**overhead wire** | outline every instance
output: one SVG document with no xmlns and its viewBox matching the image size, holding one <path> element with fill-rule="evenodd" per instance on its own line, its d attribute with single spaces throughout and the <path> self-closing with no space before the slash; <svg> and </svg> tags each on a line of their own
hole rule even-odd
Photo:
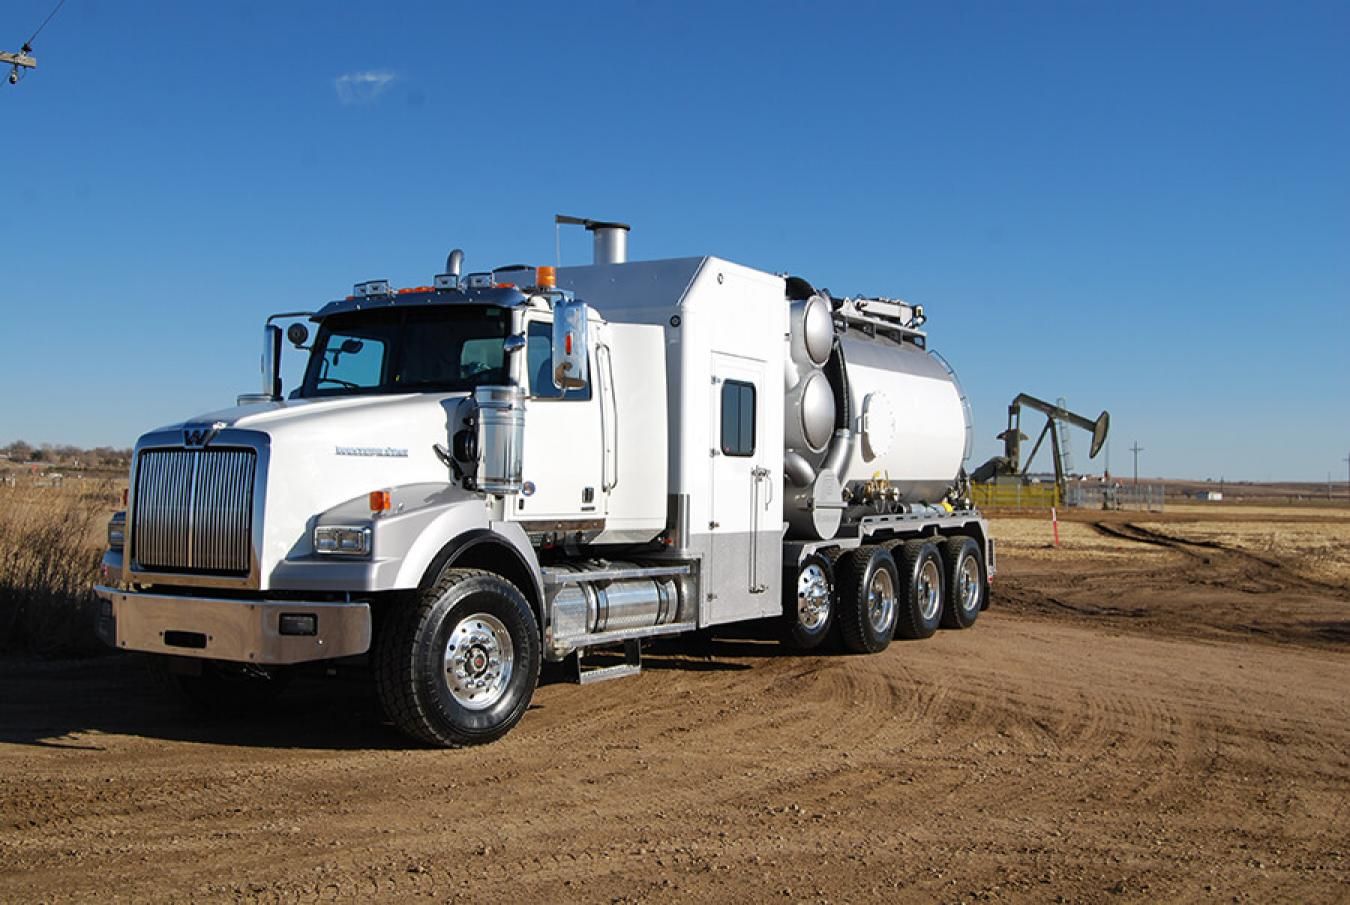
<svg viewBox="0 0 1350 905">
<path fill-rule="evenodd" d="M 31 51 L 31 45 L 40 33 L 63 6 L 66 0 L 60 0 L 29 39 L 25 42 L 24 47 L 25 52 Z"/>
<path fill-rule="evenodd" d="M 27 74 L 21 71 L 20 61 L 32 52 L 32 44 L 64 5 L 67 0 L 59 0 L 35 31 L 21 47 L 19 60 L 14 62 L 8 79 L 11 84 L 16 84 Z M 33 61 L 26 61 L 23 66 L 33 66 Z"/>
</svg>

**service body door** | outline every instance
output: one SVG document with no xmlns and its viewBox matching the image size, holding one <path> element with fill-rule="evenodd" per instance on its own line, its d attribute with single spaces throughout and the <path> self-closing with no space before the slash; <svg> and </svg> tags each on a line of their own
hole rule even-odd
<svg viewBox="0 0 1350 905">
<path fill-rule="evenodd" d="M 527 531 L 593 532 L 601 526 L 604 516 L 603 468 L 606 461 L 601 409 L 601 392 L 593 355 L 590 370 L 591 382 L 585 389 L 562 391 L 552 384 L 552 320 L 531 319 L 526 326 L 526 375 L 528 387 L 523 450 L 523 490 L 513 501 L 513 519 L 524 523 Z"/>
<path fill-rule="evenodd" d="M 771 615 L 781 611 L 776 573 L 781 557 L 781 504 L 775 497 L 770 451 L 777 440 L 768 436 L 765 400 L 768 374 L 766 361 L 716 352 L 712 354 L 711 419 L 710 429 L 711 495 L 710 547 L 705 559 L 705 624 L 715 624 Z"/>
</svg>

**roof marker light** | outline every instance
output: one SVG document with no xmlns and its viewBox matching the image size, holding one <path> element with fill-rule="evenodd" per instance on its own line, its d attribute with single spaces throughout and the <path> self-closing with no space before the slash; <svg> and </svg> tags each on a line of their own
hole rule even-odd
<svg viewBox="0 0 1350 905">
<path fill-rule="evenodd" d="M 391 292 L 388 280 L 372 280 L 354 285 L 354 293 L 357 297 L 388 296 Z"/>
</svg>

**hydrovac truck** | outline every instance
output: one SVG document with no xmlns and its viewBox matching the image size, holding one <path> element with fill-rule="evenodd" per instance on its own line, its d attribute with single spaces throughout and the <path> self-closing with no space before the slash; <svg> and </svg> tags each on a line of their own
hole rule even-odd
<svg viewBox="0 0 1350 905">
<path fill-rule="evenodd" d="M 135 445 L 125 509 L 113 515 L 101 568 L 99 632 L 116 649 L 142 652 L 198 703 L 263 700 L 306 664 L 359 668 L 371 674 L 386 716 L 407 735 L 432 745 L 459 746 L 496 740 L 522 720 L 545 661 L 560 661 L 583 684 L 636 673 L 644 640 L 769 619 L 792 647 L 875 655 L 893 641 L 970 627 L 987 604 L 996 553 L 985 521 L 971 504 L 963 468 L 972 438 L 970 410 L 952 369 L 928 346 L 923 308 L 894 298 L 836 297 L 800 277 L 764 272 L 713 256 L 629 262 L 627 224 L 559 217 L 593 235 L 594 261 L 589 266 L 517 267 L 465 274 L 458 249 L 430 285 L 402 289 L 377 279 L 312 312 L 276 314 L 265 324 L 261 390 L 228 407 L 145 433 Z M 280 375 L 286 345 L 307 356 L 303 379 L 287 392 Z"/>
</svg>

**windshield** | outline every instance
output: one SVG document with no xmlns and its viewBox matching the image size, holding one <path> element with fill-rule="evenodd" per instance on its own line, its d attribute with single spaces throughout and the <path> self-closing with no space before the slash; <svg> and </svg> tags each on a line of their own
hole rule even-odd
<svg viewBox="0 0 1350 905">
<path fill-rule="evenodd" d="M 499 385 L 510 382 L 503 341 L 510 331 L 511 311 L 505 308 L 478 306 L 441 306 L 421 308 L 396 307 L 344 313 L 323 320 L 312 350 L 300 396 L 313 397 L 407 392 L 420 390 L 461 391 L 487 384 Z"/>
</svg>

